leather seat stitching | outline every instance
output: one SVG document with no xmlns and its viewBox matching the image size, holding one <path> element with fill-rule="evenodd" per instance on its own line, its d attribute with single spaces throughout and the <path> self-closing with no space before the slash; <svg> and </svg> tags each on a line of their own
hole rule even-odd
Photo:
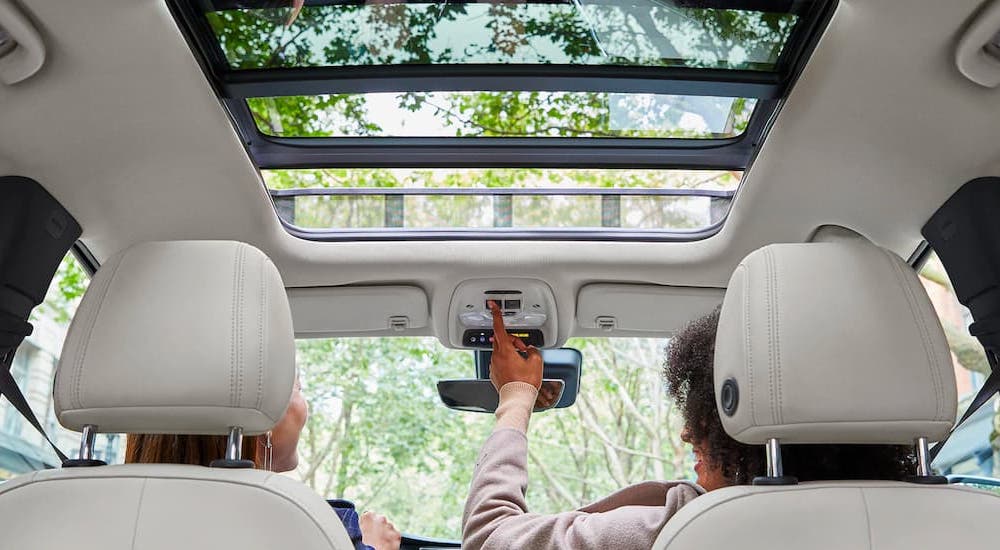
<svg viewBox="0 0 1000 550">
<path fill-rule="evenodd" d="M 276 487 L 270 484 L 272 480 L 285 478 L 270 472 L 259 482 L 189 476 L 166 476 L 162 475 L 154 477 L 136 474 L 111 476 L 105 475 L 78 475 L 66 478 L 57 477 L 38 480 L 34 479 L 28 482 L 5 491 L 0 485 L 0 495 L 9 494 L 29 486 L 51 482 L 60 482 L 68 480 L 95 479 L 143 479 L 178 480 L 235 485 L 258 489 L 282 499 L 288 502 L 306 516 L 325 538 L 327 533 L 324 527 L 313 513 L 300 503 L 298 499 Z M 338 527 L 343 530 L 343 525 L 337 520 L 335 514 L 329 514 L 335 520 L 330 524 L 335 531 Z M 208 468 L 197 466 L 190 466 L 194 468 Z M 303 486 L 304 490 L 309 491 L 307 487 Z M 331 544 L 335 541 L 327 539 Z M 344 536 L 348 537 L 345 529 Z M 337 548 L 333 544 L 330 548 Z M 290 479 L 291 483 L 297 483 Z"/>
<path fill-rule="evenodd" d="M 868 550 L 872 550 L 873 544 L 873 534 L 869 506 L 864 488 L 858 488 L 859 493 L 862 501 L 865 517 L 865 521 L 867 530 Z"/>
<path fill-rule="evenodd" d="M 242 406 L 243 402 L 244 377 L 246 368 L 245 340 L 246 292 L 246 254 L 247 246 L 240 244 L 240 251 L 239 283 L 238 290 L 239 299 L 238 330 L 239 337 L 238 344 L 237 384 L 236 406 Z"/>
<path fill-rule="evenodd" d="M 783 422 L 782 376 L 781 353 L 781 347 L 780 336 L 781 332 L 780 321 L 780 308 L 779 299 L 780 287 L 777 257 L 772 252 L 771 257 L 774 287 L 773 291 L 774 307 L 774 319 L 775 331 L 774 336 L 775 344 L 776 400 L 776 407 L 779 424 Z"/>
<path fill-rule="evenodd" d="M 751 343 L 750 320 L 751 313 L 750 308 L 749 278 L 746 265 L 742 263 L 737 268 L 743 270 L 744 317 L 743 319 L 745 339 L 746 351 L 745 367 L 748 380 L 750 402 L 751 418 L 753 424 L 757 424 L 757 418 L 755 408 L 755 399 L 753 379 L 752 347 Z"/>
<path fill-rule="evenodd" d="M 928 359 L 932 374 L 940 390 L 937 409 L 938 413 L 937 418 L 941 420 L 954 421 L 953 413 L 948 411 L 945 406 L 946 394 L 946 383 L 939 368 L 934 367 L 943 363 L 936 361 L 935 351 L 941 349 L 933 343 L 931 336 L 932 332 L 931 326 L 938 322 L 936 318 L 927 316 L 928 309 L 920 307 L 917 293 L 923 290 L 918 280 L 910 278 L 908 287 L 919 314 L 918 318 L 927 338 Z M 949 351 L 948 359 L 944 364 L 951 366 Z M 932 304 L 931 312 L 934 312 Z"/>
<path fill-rule="evenodd" d="M 236 406 L 235 397 L 235 374 L 237 334 L 236 313 L 237 306 L 238 264 L 240 251 L 238 247 L 234 250 L 231 303 L 231 321 L 230 325 L 231 331 L 230 351 L 229 402 L 231 406 Z"/>
<path fill-rule="evenodd" d="M 76 361 L 75 376 L 75 393 L 76 403 L 78 408 L 83 408 L 82 397 L 82 374 L 85 364 L 85 359 L 91 339 L 92 333 L 106 300 L 108 292 L 111 287 L 122 264 L 124 259 L 124 253 L 116 258 L 116 262 L 105 286 L 102 288 L 99 300 L 93 314 L 87 320 L 87 327 L 85 335 L 83 338 L 82 349 Z"/>
<path fill-rule="evenodd" d="M 772 292 L 771 278 L 772 276 L 770 259 L 771 249 L 764 250 L 766 304 L 767 318 L 768 352 L 768 384 L 769 388 L 768 399 L 771 412 L 771 423 L 776 424 L 779 422 L 775 408 L 774 367 L 774 338 Z"/>
<path fill-rule="evenodd" d="M 718 507 L 750 497 L 765 494 L 769 495 L 799 491 L 807 491 L 833 489 L 847 489 L 851 486 L 820 486 L 799 485 L 772 489 L 765 491 L 754 491 L 746 490 L 740 494 L 713 503 L 698 511 L 677 528 L 663 544 L 655 544 L 659 548 L 669 548 L 670 543 L 675 539 L 688 527 L 694 523 L 702 516 Z M 964 487 L 958 487 L 950 485 L 930 486 L 913 485 L 902 482 L 884 481 L 885 485 L 876 485 L 869 488 L 879 489 L 912 490 L 929 490 L 960 491 L 966 493 L 993 498 L 1000 498 L 997 494 Z M 670 520 L 668 520 L 663 529 L 670 529 Z M 706 498 L 704 494 L 701 498 Z"/>
<path fill-rule="evenodd" d="M 921 335 L 921 342 L 927 361 L 935 394 L 935 418 L 941 418 L 942 394 L 942 383 L 934 366 L 933 356 L 929 348 L 930 334 L 923 317 L 916 303 L 916 298 L 907 281 L 906 277 L 901 268 L 887 250 L 879 248 L 880 250 L 892 266 L 897 280 L 901 287 L 911 313 L 911 317 L 915 319 L 917 327 Z"/>
<path fill-rule="evenodd" d="M 260 307 L 258 313 L 258 368 L 257 391 L 256 408 L 260 409 L 262 407 L 263 395 L 263 385 L 265 354 L 265 324 L 268 317 L 264 314 L 267 309 L 266 274 L 267 261 L 260 261 Z"/>
<path fill-rule="evenodd" d="M 142 513 L 142 506 L 146 488 L 148 482 L 148 478 L 144 478 L 140 490 L 138 502 L 136 508 L 136 513 L 131 542 L 130 549 L 135 550 L 135 545 L 141 517 Z"/>
</svg>

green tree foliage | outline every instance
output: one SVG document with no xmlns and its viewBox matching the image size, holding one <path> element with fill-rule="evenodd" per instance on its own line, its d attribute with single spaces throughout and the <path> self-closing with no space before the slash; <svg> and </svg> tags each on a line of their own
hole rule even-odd
<svg viewBox="0 0 1000 550">
<path fill-rule="evenodd" d="M 31 313 L 33 319 L 37 316 L 46 316 L 62 325 L 67 325 L 70 321 L 89 282 L 89 278 L 72 254 L 67 254 L 61 262 L 46 294 L 45 301 Z"/>
<path fill-rule="evenodd" d="M 244 69 L 280 67 L 468 63 L 542 63 L 676 66 L 766 70 L 773 67 L 797 19 L 795 15 L 765 12 L 678 7 L 659 2 L 607 3 L 534 3 L 512 2 L 468 3 L 432 2 L 415 4 L 401 3 L 309 5 L 298 12 L 285 8 L 227 10 L 205 14 L 231 66 Z"/>
<path fill-rule="evenodd" d="M 507 169 L 423 170 L 393 169 L 315 169 L 311 170 L 268 170 L 262 175 L 270 189 L 346 187 L 383 188 L 457 188 L 480 187 L 557 188 L 561 187 L 628 188 L 662 187 L 667 188 L 732 189 L 739 183 L 739 172 L 699 171 Z M 298 197 L 286 203 L 288 210 L 282 214 L 286 221 L 303 228 L 385 228 L 385 198 L 374 191 L 370 195 Z M 620 197 L 620 227 L 651 229 L 698 229 L 711 224 L 729 207 L 723 202 L 721 212 L 715 211 L 716 205 L 708 197 Z M 491 195 L 481 196 L 408 196 L 403 199 L 404 227 L 409 228 L 481 228 L 501 225 L 495 215 L 496 201 Z M 602 227 L 602 198 L 595 196 L 558 196 L 527 195 L 513 197 L 511 201 L 512 227 Z"/>
<path fill-rule="evenodd" d="M 388 514 L 404 531 L 453 539 L 459 535 L 461 513 L 478 450 L 492 428 L 492 416 L 451 411 L 441 404 L 434 388 L 437 379 L 471 377 L 474 372 L 472 352 L 446 350 L 434 339 L 405 338 L 308 340 L 298 342 L 298 359 L 304 390 L 312 411 L 300 446 L 301 465 L 297 474 L 322 495 L 353 500 L 361 507 Z M 664 479 L 688 476 L 688 460 L 678 438 L 680 421 L 665 394 L 659 373 L 664 341 L 629 339 L 580 339 L 571 343 L 581 349 L 586 357 L 581 393 L 575 407 L 536 414 L 532 420 L 529 457 L 533 481 L 528 498 L 532 511 L 553 512 L 577 508 L 626 484 L 647 479 Z"/>
<path fill-rule="evenodd" d="M 919 273 L 925 285 L 930 291 L 931 300 L 941 320 L 945 335 L 954 358 L 961 367 L 984 377 L 989 375 L 991 370 L 980 342 L 969 334 L 968 325 L 972 318 L 965 307 L 959 303 L 956 294 L 942 263 L 936 254 L 932 253 Z M 989 440 L 993 447 L 994 463 L 994 475 L 1000 476 L 1000 411 L 993 417 L 993 429 L 989 436 Z M 968 406 L 968 398 L 959 403 L 960 410 Z"/>
</svg>

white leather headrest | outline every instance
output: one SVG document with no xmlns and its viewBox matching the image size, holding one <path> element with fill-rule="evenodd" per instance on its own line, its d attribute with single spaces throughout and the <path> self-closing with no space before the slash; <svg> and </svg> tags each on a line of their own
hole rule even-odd
<svg viewBox="0 0 1000 550">
<path fill-rule="evenodd" d="M 956 418 L 956 387 L 949 349 L 936 314 L 913 269 L 892 253 L 867 243 L 772 244 L 747 255 L 732 274 L 721 310 L 715 352 L 714 379 L 717 404 L 724 427 L 733 438 L 746 444 L 760 444 L 773 437 L 784 443 L 910 443 L 923 435 L 933 442 L 946 434 Z M 725 408 L 721 394 L 739 394 L 734 412 Z"/>
<path fill-rule="evenodd" d="M 226 434 L 230 426 L 241 426 L 249 436 L 267 431 L 280 419 L 289 403 L 295 373 L 294 340 L 290 310 L 281 277 L 272 262 L 257 249 L 244 243 L 222 241 L 143 242 L 111 257 L 95 275 L 72 322 L 57 371 L 54 389 L 55 409 L 61 424 L 78 432 L 88 423 L 105 432 L 180 434 Z"/>
</svg>

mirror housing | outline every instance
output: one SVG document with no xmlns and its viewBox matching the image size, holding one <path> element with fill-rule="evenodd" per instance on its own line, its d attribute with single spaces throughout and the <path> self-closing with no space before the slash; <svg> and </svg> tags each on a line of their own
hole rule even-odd
<svg viewBox="0 0 1000 550">
<path fill-rule="evenodd" d="M 492 413 L 496 411 L 499 403 L 499 396 L 497 391 L 490 380 L 474 379 L 456 379 L 454 380 L 440 380 L 437 384 L 438 393 L 443 403 L 449 408 L 456 410 L 470 412 Z M 563 395 L 565 387 L 565 381 L 558 379 L 543 379 L 541 389 L 532 412 L 540 412 L 556 407 Z"/>
<path fill-rule="evenodd" d="M 477 379 L 442 380 L 437 383 L 439 396 L 445 405 L 456 410 L 494 413 L 500 398 L 489 377 L 489 367 L 492 354 L 492 350 L 478 350 L 474 352 Z M 536 403 L 535 412 L 556 408 L 565 408 L 574 404 L 579 392 L 582 367 L 582 353 L 574 348 L 541 349 L 544 364 L 543 377 L 543 393 L 556 396 L 556 402 L 552 404 Z"/>
<path fill-rule="evenodd" d="M 582 354 L 579 350 L 572 348 L 541 349 L 544 364 L 543 379 L 559 379 L 564 381 L 565 387 L 560 401 L 556 404 L 555 408 L 565 408 L 574 404 L 579 392 L 582 369 Z M 482 380 L 489 380 L 489 367 L 492 354 L 492 350 L 478 350 L 475 352 L 476 376 Z"/>
</svg>

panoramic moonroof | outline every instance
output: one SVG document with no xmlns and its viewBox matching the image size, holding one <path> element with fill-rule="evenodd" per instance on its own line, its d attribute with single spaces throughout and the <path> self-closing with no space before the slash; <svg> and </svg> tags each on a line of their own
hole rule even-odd
<svg viewBox="0 0 1000 550">
<path fill-rule="evenodd" d="M 426 64 L 568 64 L 713 68 L 773 71 L 798 17 L 781 9 L 788 2 L 773 2 L 774 10 L 704 7 L 724 3 L 655 0 L 544 2 L 331 2 L 321 6 L 310 2 L 300 7 L 258 7 L 262 3 L 210 0 L 206 17 L 231 69 L 297 67 Z"/>
<path fill-rule="evenodd" d="M 725 217 L 742 174 L 735 171 L 656 170 L 542 169 L 372 169 L 266 170 L 263 176 L 282 220 L 299 231 L 403 229 L 441 231 L 466 230 L 565 230 L 612 231 L 663 230 L 692 234 L 717 224 Z"/>
<path fill-rule="evenodd" d="M 742 98 L 589 92 L 480 92 L 411 92 L 251 98 L 247 100 L 258 129 L 266 135 L 288 137 L 564 137 L 721 139 L 738 136 L 745 130 L 756 101 Z"/>
<path fill-rule="evenodd" d="M 723 224 L 743 173 L 762 145 L 769 127 L 837 4 L 834 0 L 580 0 L 166 0 L 261 174 L 280 218 L 289 231 L 308 239 L 522 238 L 691 240 L 709 235 Z"/>
</svg>

